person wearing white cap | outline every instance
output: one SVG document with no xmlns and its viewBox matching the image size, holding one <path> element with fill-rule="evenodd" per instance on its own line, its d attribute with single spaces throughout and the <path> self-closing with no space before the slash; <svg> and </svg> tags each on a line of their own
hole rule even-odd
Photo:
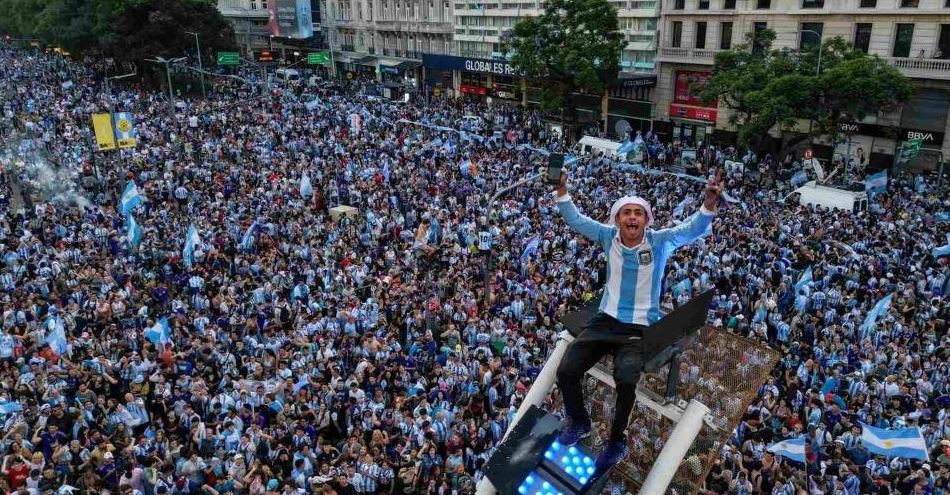
<svg viewBox="0 0 950 495">
<path fill-rule="evenodd" d="M 607 279 L 599 310 L 576 339 L 568 347 L 557 370 L 557 384 L 563 396 L 567 421 L 558 440 L 565 445 L 572 445 L 590 434 L 591 422 L 584 405 L 581 382 L 586 372 L 604 356 L 612 354 L 614 358 L 613 376 L 616 388 L 616 406 L 608 443 L 596 460 L 597 469 L 604 470 L 622 460 L 627 454 L 625 432 L 635 400 L 636 387 L 643 364 L 642 335 L 645 328 L 661 318 L 659 304 L 666 261 L 675 250 L 703 236 L 710 229 L 721 195 L 720 178 L 718 174 L 707 182 L 704 201 L 700 211 L 675 227 L 659 230 L 650 229 L 654 217 L 650 203 L 639 196 L 624 196 L 613 203 L 606 223 L 601 223 L 580 214 L 567 191 L 567 175 L 563 174 L 556 190 L 557 206 L 566 223 L 591 240 L 599 243 L 607 254 Z"/>
</svg>

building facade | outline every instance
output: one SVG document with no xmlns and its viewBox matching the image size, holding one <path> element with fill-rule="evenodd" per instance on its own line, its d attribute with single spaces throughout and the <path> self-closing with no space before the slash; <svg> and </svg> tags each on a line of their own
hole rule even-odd
<svg viewBox="0 0 950 495">
<path fill-rule="evenodd" d="M 728 140 L 730 128 L 728 110 L 700 102 L 689 89 L 702 84 L 711 72 L 716 53 L 744 43 L 749 32 L 769 28 L 777 33 L 773 48 L 812 49 L 819 43 L 839 36 L 867 53 L 877 55 L 913 80 L 915 88 L 913 98 L 897 111 L 868 117 L 865 121 L 843 124 L 842 134 L 850 136 L 846 145 L 840 144 L 833 150 L 829 144 L 826 154 L 847 153 L 853 157 L 859 147 L 866 159 L 882 166 L 893 161 L 894 150 L 907 138 L 922 137 L 932 160 L 940 150 L 950 158 L 950 122 L 947 117 L 950 106 L 950 0 L 666 0 L 662 8 L 660 45 L 657 57 L 659 65 L 655 127 L 662 133 L 677 139 L 706 142 L 717 139 L 716 133 Z"/>
<path fill-rule="evenodd" d="M 277 0 L 218 0 L 217 7 L 224 17 L 233 27 L 237 43 L 242 53 L 249 58 L 263 51 L 272 51 L 274 61 L 297 62 L 309 51 L 326 47 L 322 24 L 322 6 L 320 0 L 304 0 L 309 2 L 312 19 L 313 37 L 306 39 L 292 39 L 271 36 L 268 24 L 270 17 L 269 3 Z"/>
</svg>

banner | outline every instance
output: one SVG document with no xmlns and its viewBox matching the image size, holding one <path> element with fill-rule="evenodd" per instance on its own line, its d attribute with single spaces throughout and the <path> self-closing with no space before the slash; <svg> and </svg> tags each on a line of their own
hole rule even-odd
<svg viewBox="0 0 950 495">
<path fill-rule="evenodd" d="M 118 143 L 118 147 L 123 148 L 128 148 L 135 147 L 137 143 L 137 133 L 134 126 L 133 114 L 128 112 L 119 112 L 113 114 L 113 127 L 115 131 L 115 136 Z"/>
<path fill-rule="evenodd" d="M 706 87 L 711 76 L 711 72 L 697 71 L 675 71 L 674 94 L 673 103 L 677 103 L 701 107 L 712 108 L 716 108 L 716 102 L 711 105 L 705 104 L 698 96 Z"/>
<path fill-rule="evenodd" d="M 101 113 L 92 115 L 92 122 L 96 139 L 98 150 L 111 150 L 116 149 L 115 136 L 112 125 L 112 120 L 109 113 Z"/>
<path fill-rule="evenodd" d="M 272 0 L 268 3 L 269 17 L 268 29 L 271 35 L 281 37 L 301 39 L 313 37 L 312 14 L 309 0 Z"/>
</svg>

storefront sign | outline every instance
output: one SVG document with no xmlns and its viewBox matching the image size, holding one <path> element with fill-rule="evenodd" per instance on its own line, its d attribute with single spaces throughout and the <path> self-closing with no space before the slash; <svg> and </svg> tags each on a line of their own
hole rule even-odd
<svg viewBox="0 0 950 495">
<path fill-rule="evenodd" d="M 657 79 L 656 75 L 650 75 L 648 76 L 639 76 L 631 78 L 621 79 L 618 82 L 622 88 L 626 88 L 653 87 L 657 85 Z"/>
<path fill-rule="evenodd" d="M 938 145 L 942 144 L 945 138 L 945 133 L 941 132 L 911 128 L 902 128 L 872 124 L 850 122 L 839 124 L 839 132 L 846 135 L 859 135 L 892 139 L 903 141 L 914 139 L 920 139 L 924 145 Z"/>
<path fill-rule="evenodd" d="M 710 108 L 716 108 L 718 103 L 713 103 L 711 106 L 704 103 L 698 96 L 705 88 L 712 73 L 697 71 L 675 71 L 674 96 L 673 102 L 688 105 Z"/>
<path fill-rule="evenodd" d="M 469 72 L 482 73 L 509 76 L 515 76 L 517 73 L 512 65 L 506 61 L 453 56 L 445 55 L 423 54 L 422 60 L 424 65 L 429 68 L 449 70 L 457 70 Z"/>
<path fill-rule="evenodd" d="M 481 96 L 487 95 L 488 89 L 482 86 L 468 85 L 462 84 L 464 85 L 460 85 L 460 92 L 470 94 L 475 94 Z"/>
<path fill-rule="evenodd" d="M 711 122 L 715 123 L 717 118 L 717 110 L 708 108 L 683 106 L 684 105 L 670 104 L 670 118 L 681 118 Z"/>
</svg>

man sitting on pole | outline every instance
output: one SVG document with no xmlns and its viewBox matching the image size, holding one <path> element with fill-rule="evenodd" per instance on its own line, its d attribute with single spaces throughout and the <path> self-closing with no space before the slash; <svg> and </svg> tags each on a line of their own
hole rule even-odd
<svg viewBox="0 0 950 495">
<path fill-rule="evenodd" d="M 646 358 L 643 354 L 643 333 L 647 327 L 660 319 L 661 287 L 667 260 L 676 249 L 701 237 L 710 228 L 721 196 L 720 173 L 707 183 L 703 205 L 698 212 L 677 226 L 661 230 L 648 229 L 655 218 L 649 202 L 637 195 L 619 198 L 611 207 L 607 225 L 580 214 L 567 191 L 566 171 L 556 190 L 556 201 L 561 214 L 569 225 L 586 237 L 600 244 L 607 254 L 607 279 L 604 293 L 597 313 L 567 349 L 557 371 L 557 383 L 563 397 L 567 422 L 558 440 L 565 445 L 573 445 L 591 433 L 591 422 L 584 405 L 581 383 L 587 371 L 606 355 L 613 355 L 616 406 L 608 443 L 596 460 L 598 470 L 605 470 L 623 459 L 628 452 L 625 433 L 634 403 L 637 383 Z"/>
</svg>

